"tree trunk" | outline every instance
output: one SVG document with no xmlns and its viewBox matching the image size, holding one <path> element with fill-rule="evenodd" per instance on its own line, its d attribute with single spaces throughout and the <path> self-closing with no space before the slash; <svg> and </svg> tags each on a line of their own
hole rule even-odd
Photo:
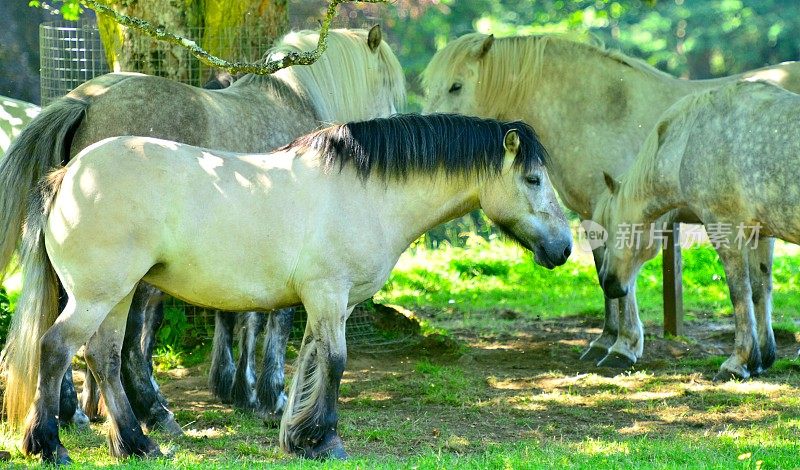
<svg viewBox="0 0 800 470">
<path fill-rule="evenodd" d="M 162 27 L 171 32 L 194 40 L 210 53 L 231 61 L 252 61 L 258 59 L 275 39 L 285 33 L 288 23 L 287 0 L 186 0 L 180 3 L 169 0 L 106 0 L 106 4 L 123 14 L 141 18 L 158 27 Z M 126 28 L 101 15 L 97 20 L 110 69 L 116 71 L 133 71 L 162 76 L 197 85 L 202 84 L 211 72 L 180 47 L 157 41 L 131 28 Z"/>
</svg>

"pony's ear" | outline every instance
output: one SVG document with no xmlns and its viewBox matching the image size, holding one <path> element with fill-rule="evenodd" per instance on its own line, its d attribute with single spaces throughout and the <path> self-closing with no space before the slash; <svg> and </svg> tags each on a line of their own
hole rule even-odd
<svg viewBox="0 0 800 470">
<path fill-rule="evenodd" d="M 605 184 L 613 195 L 617 194 L 619 187 L 619 182 L 606 172 L 603 172 Z"/>
<path fill-rule="evenodd" d="M 480 46 L 476 49 L 475 53 L 476 59 L 482 59 L 488 52 L 491 48 L 493 44 L 495 39 L 493 33 L 492 35 L 487 36 Z"/>
<path fill-rule="evenodd" d="M 517 129 L 511 129 L 505 134 L 504 141 L 504 148 L 509 152 L 515 155 L 517 155 L 520 145 L 520 141 Z"/>
<path fill-rule="evenodd" d="M 382 33 L 380 25 L 374 25 L 369 31 L 367 41 L 368 46 L 372 52 L 376 51 L 380 45 L 382 40 Z"/>
</svg>

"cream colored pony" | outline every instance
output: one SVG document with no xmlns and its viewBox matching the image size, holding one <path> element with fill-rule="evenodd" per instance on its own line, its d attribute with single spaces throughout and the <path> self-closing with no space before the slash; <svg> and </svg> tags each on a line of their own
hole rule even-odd
<svg viewBox="0 0 800 470">
<path fill-rule="evenodd" d="M 324 125 L 391 115 L 405 102 L 405 83 L 400 65 L 377 26 L 368 31 L 337 29 L 329 31 L 327 51 L 313 65 L 288 67 L 270 75 L 246 75 L 224 90 L 210 90 L 197 88 L 161 77 L 129 73 L 108 74 L 90 80 L 48 106 L 19 136 L 0 165 L 0 278 L 19 242 L 28 200 L 25 196 L 50 169 L 60 167 L 85 147 L 110 136 L 133 135 L 157 137 L 205 147 L 238 152 L 268 152 Z M 143 284 L 135 295 L 124 350 L 123 376 L 137 417 L 149 428 L 160 428 L 178 435 L 182 431 L 145 369 L 137 365 L 150 362 L 137 345 L 149 343 L 138 336 L 143 333 L 152 335 L 154 326 L 144 322 L 144 306 L 155 304 L 161 293 Z M 229 331 L 217 335 L 229 339 L 225 342 L 217 341 L 210 377 L 215 395 L 238 402 L 231 392 L 232 384 L 243 378 L 243 403 L 252 402 L 254 381 L 251 373 L 234 374 Z M 285 401 L 283 352 L 277 347 L 267 350 L 264 370 L 270 371 L 268 379 L 260 381 L 258 405 L 266 414 L 279 417 Z M 275 55 L 314 49 L 318 39 L 317 31 L 299 31 L 286 35 L 269 54 Z M 65 422 L 85 420 L 78 407 L 69 372 L 63 382 L 61 420 Z M 291 322 L 270 322 L 268 334 L 274 344 L 284 344 L 288 329 L 278 327 Z M 246 353 L 245 368 L 253 370 Z M 87 413 L 92 415 L 95 407 L 87 406 Z"/>
<path fill-rule="evenodd" d="M 760 266 L 750 266 L 750 252 L 763 242 L 758 236 L 777 237 L 793 243 L 800 242 L 800 96 L 770 84 L 757 82 L 741 82 L 727 85 L 682 99 L 668 110 L 652 130 L 635 161 L 620 184 L 606 174 L 608 189 L 598 200 L 593 219 L 607 228 L 609 236 L 600 275 L 601 284 L 609 297 L 621 297 L 647 256 L 642 256 L 641 246 L 634 243 L 629 247 L 614 242 L 620 229 L 638 224 L 647 226 L 669 211 L 678 208 L 688 208 L 702 220 L 724 265 L 736 322 L 735 351 L 722 365 L 717 378 L 734 377 L 744 379 L 760 372 L 761 361 L 751 288 L 751 272 L 760 270 Z"/>
<path fill-rule="evenodd" d="M 500 38 L 474 33 L 460 37 L 435 54 L 422 76 L 426 93 L 426 111 L 453 112 L 502 119 L 520 119 L 535 127 L 551 156 L 551 177 L 562 201 L 584 219 L 589 219 L 605 186 L 600 176 L 604 172 L 617 177 L 630 167 L 648 132 L 666 109 L 683 96 L 746 77 L 769 79 L 790 90 L 800 90 L 800 63 L 788 63 L 718 80 L 680 80 L 653 68 L 641 61 L 595 46 L 549 36 Z M 634 363 L 642 356 L 644 338 L 635 298 L 635 284 L 632 280 L 625 297 L 618 300 L 606 298 L 604 331 L 581 357 L 603 365 L 623 367 Z M 759 325 L 759 341 L 765 368 L 774 361 L 774 339 L 770 325 L 772 242 L 766 241 L 748 255 L 753 257 L 752 265 L 769 267 L 751 276 Z M 595 260 L 598 269 L 602 260 L 596 251 Z"/>
<path fill-rule="evenodd" d="M 544 168 L 545 153 L 530 126 L 454 115 L 400 116 L 332 127 L 304 137 L 272 154 L 233 154 L 144 137 L 111 138 L 90 146 L 31 195 L 41 203 L 32 205 L 23 252 L 25 284 L 5 352 L 4 365 L 9 374 L 6 397 L 11 425 L 20 425 L 23 412 L 30 409 L 22 448 L 26 454 L 40 454 L 45 462 L 69 462 L 69 457 L 58 437 L 59 382 L 79 346 L 88 340 L 86 359 L 101 387 L 110 419 L 110 447 L 113 455 L 159 455 L 159 448 L 143 434 L 121 385 L 119 352 L 134 288 L 142 280 L 191 303 L 229 311 L 270 310 L 302 303 L 309 315 L 280 432 L 281 447 L 306 458 L 347 457 L 337 431 L 336 401 L 346 359 L 345 322 L 353 307 L 380 290 L 401 253 L 426 230 L 478 207 L 534 254 L 537 262 L 549 268 L 565 263 L 571 249 L 571 234 Z M 53 315 L 57 274 L 69 300 L 60 315 Z"/>
</svg>

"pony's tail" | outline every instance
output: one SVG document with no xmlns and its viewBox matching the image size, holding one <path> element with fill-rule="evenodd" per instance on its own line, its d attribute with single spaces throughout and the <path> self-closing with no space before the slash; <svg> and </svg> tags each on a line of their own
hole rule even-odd
<svg viewBox="0 0 800 470">
<path fill-rule="evenodd" d="M 27 213 L 31 194 L 35 191 L 40 180 L 51 171 L 66 163 L 75 131 L 82 121 L 89 104 L 82 100 L 64 97 L 44 109 L 20 134 L 13 142 L 4 158 L 0 159 L 0 282 L 11 269 L 11 258 L 18 244 L 23 228 L 24 218 Z"/>
<path fill-rule="evenodd" d="M 33 193 L 24 232 L 21 253 L 21 261 L 23 268 L 23 290 L 15 313 L 13 317 L 6 344 L 0 356 L 0 371 L 6 376 L 6 385 L 3 401 L 3 408 L 10 426 L 14 429 L 19 428 L 23 422 L 36 393 L 40 360 L 40 338 L 55 321 L 58 315 L 58 280 L 45 249 L 44 228 L 51 203 L 61 185 L 66 168 L 61 168 L 53 173 L 43 181 L 41 187 Z"/>
</svg>

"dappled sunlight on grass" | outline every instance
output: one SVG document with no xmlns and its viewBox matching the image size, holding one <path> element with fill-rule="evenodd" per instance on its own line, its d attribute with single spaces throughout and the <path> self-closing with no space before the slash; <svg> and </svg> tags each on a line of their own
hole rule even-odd
<svg viewBox="0 0 800 470">
<path fill-rule="evenodd" d="M 609 442 L 593 439 L 586 440 L 587 441 L 571 445 L 576 451 L 582 454 L 593 456 L 600 455 L 609 455 L 630 454 L 630 445 L 626 442 Z"/>
</svg>

